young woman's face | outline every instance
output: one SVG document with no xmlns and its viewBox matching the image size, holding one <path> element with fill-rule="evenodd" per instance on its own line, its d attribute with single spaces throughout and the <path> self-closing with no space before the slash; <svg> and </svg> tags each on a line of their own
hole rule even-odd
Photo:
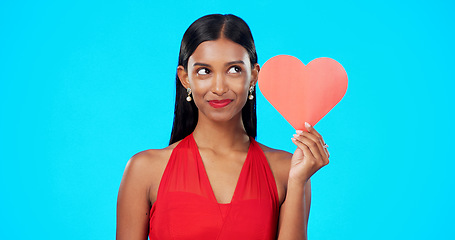
<svg viewBox="0 0 455 240">
<path fill-rule="evenodd" d="M 227 121 L 239 115 L 248 98 L 249 91 L 249 87 L 256 83 L 259 69 L 259 65 L 257 63 L 252 70 L 248 53 L 244 47 L 224 37 L 214 41 L 207 41 L 200 44 L 189 58 L 188 63 L 187 72 L 185 72 L 182 66 L 179 66 L 178 73 L 183 85 L 191 88 L 193 100 L 201 113 L 211 119 L 218 121 Z"/>
</svg>

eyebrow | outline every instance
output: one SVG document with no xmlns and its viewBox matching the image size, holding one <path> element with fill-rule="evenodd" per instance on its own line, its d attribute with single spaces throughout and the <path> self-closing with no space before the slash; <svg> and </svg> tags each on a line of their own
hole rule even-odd
<svg viewBox="0 0 455 240">
<path fill-rule="evenodd" d="M 234 61 L 226 63 L 225 65 L 227 66 L 228 65 L 237 64 L 241 64 L 245 65 L 244 61 L 240 60 L 236 61 Z"/>
<path fill-rule="evenodd" d="M 236 61 L 232 61 L 225 64 L 225 66 L 235 64 L 241 64 L 245 65 L 244 61 L 240 60 Z M 210 65 L 208 64 L 196 62 L 196 63 L 193 64 L 193 66 L 203 66 L 210 67 Z"/>
</svg>

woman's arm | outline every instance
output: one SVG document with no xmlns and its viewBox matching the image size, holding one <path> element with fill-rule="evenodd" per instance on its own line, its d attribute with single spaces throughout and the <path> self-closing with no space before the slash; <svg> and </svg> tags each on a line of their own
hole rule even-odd
<svg viewBox="0 0 455 240">
<path fill-rule="evenodd" d="M 311 186 L 310 177 L 321 168 L 329 163 L 329 155 L 321 135 L 309 125 L 306 125 L 308 132 L 298 131 L 294 136 L 293 141 L 297 148 L 292 157 L 291 162 L 286 193 L 286 197 L 280 209 L 280 215 L 278 231 L 278 239 L 281 240 L 307 239 L 307 228 L 309 213 L 311 198 Z"/>
<path fill-rule="evenodd" d="M 307 239 L 307 230 L 310 206 L 311 202 L 311 183 L 309 179 L 303 187 L 302 184 L 292 182 L 288 182 L 288 187 L 285 200 L 281 206 L 280 211 L 278 231 L 278 240 L 289 239 Z"/>
<path fill-rule="evenodd" d="M 132 157 L 126 166 L 119 190 L 117 204 L 117 225 L 116 240 L 146 240 L 148 235 L 150 203 L 149 196 L 150 182 L 146 179 L 150 179 L 146 174 L 150 164 L 148 153 L 142 152 Z"/>
</svg>

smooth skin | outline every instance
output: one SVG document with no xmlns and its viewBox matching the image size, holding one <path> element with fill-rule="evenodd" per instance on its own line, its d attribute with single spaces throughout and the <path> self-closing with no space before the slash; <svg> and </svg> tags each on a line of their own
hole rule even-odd
<svg viewBox="0 0 455 240">
<path fill-rule="evenodd" d="M 219 40 L 202 42 L 189 59 L 187 70 L 181 65 L 176 71 L 183 86 L 192 88 L 192 98 L 198 108 L 199 114 L 198 122 L 193 134 L 211 185 L 218 203 L 230 203 L 249 147 L 249 140 L 242 123 L 241 111 L 247 100 L 250 86 L 256 85 L 260 68 L 258 64 L 251 66 L 247 51 L 240 45 L 222 37 Z M 306 131 L 297 131 L 292 140 L 297 147 L 294 154 L 260 145 L 269 163 L 276 182 L 280 204 L 278 240 L 307 239 L 307 226 L 311 197 L 311 188 L 310 177 L 329 162 L 329 152 L 323 147 L 324 142 L 320 134 L 308 124 Z M 150 208 L 157 198 L 158 187 L 165 168 L 172 152 L 178 142 L 163 149 L 146 150 L 133 156 L 127 164 L 119 190 L 117 208 L 117 240 L 146 240 L 148 235 L 149 217 Z M 231 99 L 227 106 L 220 108 L 213 108 L 208 101 Z"/>
</svg>

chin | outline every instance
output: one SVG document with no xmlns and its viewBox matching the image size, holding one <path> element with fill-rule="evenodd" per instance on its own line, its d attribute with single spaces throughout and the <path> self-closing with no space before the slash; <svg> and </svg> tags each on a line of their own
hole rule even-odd
<svg viewBox="0 0 455 240">
<path fill-rule="evenodd" d="M 231 114 L 225 112 L 223 113 L 213 113 L 213 112 L 205 116 L 212 121 L 221 122 L 227 122 L 235 118 L 235 116 Z"/>
<path fill-rule="evenodd" d="M 208 108 L 210 109 L 205 109 L 209 111 L 199 112 L 199 114 L 203 114 L 205 117 L 206 118 L 212 121 L 219 122 L 226 122 L 231 121 L 238 118 L 241 118 L 241 109 L 237 112 L 233 111 L 233 109 L 227 109 L 219 111 L 212 109 Z"/>
</svg>

